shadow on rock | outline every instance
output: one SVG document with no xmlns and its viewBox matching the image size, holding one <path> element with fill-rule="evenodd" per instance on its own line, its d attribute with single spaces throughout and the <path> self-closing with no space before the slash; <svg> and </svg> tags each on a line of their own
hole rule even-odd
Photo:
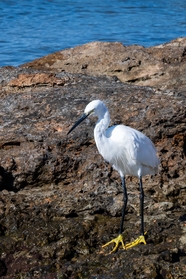
<svg viewBox="0 0 186 279">
<path fill-rule="evenodd" d="M 0 190 L 4 190 L 5 189 L 9 191 L 12 191 L 17 192 L 14 186 L 14 178 L 11 172 L 7 172 L 4 168 L 0 166 L 0 177 L 1 175 L 0 182 Z"/>
</svg>

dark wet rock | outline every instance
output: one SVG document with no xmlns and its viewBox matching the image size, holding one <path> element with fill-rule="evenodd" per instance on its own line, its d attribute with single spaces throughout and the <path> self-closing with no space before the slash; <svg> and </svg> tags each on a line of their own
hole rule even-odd
<svg viewBox="0 0 186 279">
<path fill-rule="evenodd" d="M 5 265 L 4 261 L 0 260 L 0 277 L 1 277 L 5 275 L 6 275 L 7 271 L 6 265 Z"/>
<path fill-rule="evenodd" d="M 0 190 L 0 275 L 2 279 L 23 278 L 107 278 L 186 278 L 186 220 L 185 215 L 186 205 L 185 201 L 186 187 L 186 109 L 186 98 L 180 92 L 183 88 L 183 83 L 179 81 L 170 89 L 155 88 L 128 84 L 120 82 L 117 77 L 95 76 L 62 72 L 60 68 L 37 69 L 38 59 L 29 67 L 6 67 L 0 69 L 0 99 Z M 99 98 L 106 102 L 111 114 L 111 124 L 125 123 L 143 132 L 153 140 L 157 148 L 161 163 L 159 174 L 153 177 L 144 177 L 145 205 L 145 228 L 147 232 L 147 245 L 141 245 L 125 251 L 120 248 L 117 253 L 109 255 L 110 247 L 103 250 L 101 246 L 112 238 L 117 236 L 120 222 L 123 196 L 118 174 L 99 155 L 93 139 L 93 129 L 96 119 L 90 119 L 67 137 L 67 131 L 82 113 L 86 104 L 91 100 Z M 138 236 L 140 227 L 139 212 L 139 192 L 137 178 L 127 177 L 127 185 L 129 198 L 124 233 L 126 244 Z M 179 40 L 155 49 L 154 56 L 166 58 L 162 48 L 167 48 L 167 64 L 177 63 L 183 66 L 184 58 L 176 60 L 176 52 L 172 57 L 174 46 Z M 121 44 L 108 44 L 107 47 L 117 51 Z M 137 56 L 145 48 L 132 46 Z M 83 70 L 89 69 L 84 60 Z M 180 57 L 181 55 L 181 45 L 184 41 L 180 40 Z M 48 60 L 48 65 L 54 65 Z M 170 86 L 170 80 L 165 85 Z"/>
</svg>

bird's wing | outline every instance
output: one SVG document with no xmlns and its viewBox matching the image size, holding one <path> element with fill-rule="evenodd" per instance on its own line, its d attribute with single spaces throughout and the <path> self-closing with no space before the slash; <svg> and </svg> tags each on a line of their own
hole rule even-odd
<svg viewBox="0 0 186 279">
<path fill-rule="evenodd" d="M 111 138 L 115 143 L 116 146 L 118 146 L 118 152 L 127 152 L 131 158 L 132 159 L 141 164 L 152 168 L 157 168 L 159 163 L 159 161 L 156 155 L 156 150 L 154 145 L 151 141 L 150 139 L 140 132 L 134 129 L 127 126 L 121 125 L 116 125 L 118 126 L 113 126 L 107 130 L 107 136 Z"/>
<path fill-rule="evenodd" d="M 127 145 L 127 149 L 129 152 L 131 156 L 131 158 L 135 160 L 139 163 L 145 166 L 153 168 L 153 169 L 158 167 L 159 163 L 159 161 L 156 155 L 156 149 L 154 145 L 150 139 L 140 132 L 135 130 L 134 130 L 130 137 Z"/>
</svg>

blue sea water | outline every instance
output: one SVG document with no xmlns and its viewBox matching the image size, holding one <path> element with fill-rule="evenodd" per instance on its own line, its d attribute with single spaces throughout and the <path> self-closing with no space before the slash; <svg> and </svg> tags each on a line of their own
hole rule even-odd
<svg viewBox="0 0 186 279">
<path fill-rule="evenodd" d="M 148 47 L 167 42 L 178 37 L 186 36 L 186 0 L 119 0 L 43 0 L 39 1 L 33 0 L 21 0 L 17 1 L 11 0 L 0 1 L 0 66 L 10 65 L 16 66 L 54 52 L 67 48 L 72 47 L 94 41 L 121 41 L 124 45 L 139 44 Z"/>
</svg>

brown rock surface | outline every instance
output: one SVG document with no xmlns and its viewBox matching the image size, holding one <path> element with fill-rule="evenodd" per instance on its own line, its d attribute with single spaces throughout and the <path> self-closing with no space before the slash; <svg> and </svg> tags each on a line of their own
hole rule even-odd
<svg viewBox="0 0 186 279">
<path fill-rule="evenodd" d="M 180 91 L 186 91 L 186 37 L 182 38 L 179 38 L 169 43 L 153 47 L 147 48 L 135 45 L 129 46 L 125 46 L 119 42 L 111 43 L 96 42 L 90 43 L 84 45 L 54 53 L 26 64 L 23 66 L 32 67 L 36 69 L 45 69 L 57 71 L 62 71 L 92 75 L 101 75 L 116 76 L 123 82 L 133 83 L 137 85 L 152 86 L 164 89 L 171 88 L 179 88 Z"/>
<path fill-rule="evenodd" d="M 90 73 L 98 77 L 74 73 L 79 72 L 78 67 L 71 74 L 61 72 L 63 56 L 61 51 L 61 61 L 56 54 L 35 61 L 27 67 L 14 68 L 9 67 L 0 69 L 0 129 L 0 248 L 0 275 L 2 279 L 23 278 L 140 278 L 186 278 L 186 205 L 185 201 L 186 187 L 186 109 L 186 101 L 184 93 L 184 77 L 179 75 L 185 62 L 184 58 L 175 62 L 176 57 L 181 57 L 181 46 L 185 39 L 179 39 L 164 46 L 153 48 L 154 66 L 158 74 L 158 88 L 145 87 L 123 83 L 115 77 L 97 76 L 101 74 L 110 74 L 106 72 Z M 96 119 L 90 119 L 88 123 L 84 123 L 67 138 L 66 133 L 84 109 L 85 105 L 91 100 L 99 98 L 106 102 L 111 114 L 111 124 L 124 123 L 142 131 L 154 141 L 161 159 L 161 167 L 158 176 L 144 178 L 145 202 L 145 227 L 147 231 L 147 245 L 141 245 L 126 251 L 120 249 L 116 254 L 108 255 L 101 248 L 102 244 L 117 235 L 120 221 L 123 195 L 121 189 L 119 175 L 106 164 L 98 153 L 93 138 L 93 129 Z M 127 243 L 139 234 L 139 192 L 137 179 L 128 177 L 127 184 L 129 199 L 124 234 Z M 176 72 L 175 80 L 164 80 L 166 89 L 162 90 L 160 64 L 165 63 L 156 61 L 167 58 L 167 68 L 175 63 L 180 70 Z M 92 43 L 95 48 L 100 47 L 100 53 L 95 51 L 101 60 L 102 55 L 101 48 L 117 53 L 120 48 L 126 48 L 119 44 Z M 73 66 L 77 63 L 76 53 L 84 47 L 67 50 Z M 131 46 L 136 57 L 142 55 L 145 49 L 138 46 Z M 174 47 L 180 41 L 180 47 L 176 47 L 180 55 L 176 54 Z M 115 66 L 108 59 L 107 69 Z M 151 58 L 145 60 L 152 66 Z M 79 65 L 84 61 L 79 57 Z M 90 48 L 87 53 L 91 54 Z"/>
</svg>

